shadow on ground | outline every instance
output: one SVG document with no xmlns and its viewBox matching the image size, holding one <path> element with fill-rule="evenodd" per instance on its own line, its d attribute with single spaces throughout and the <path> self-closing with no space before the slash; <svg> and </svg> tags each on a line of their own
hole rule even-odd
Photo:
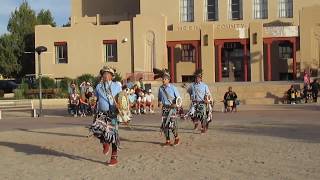
<svg viewBox="0 0 320 180">
<path fill-rule="evenodd" d="M 320 143 L 320 125 L 310 124 L 270 124 L 266 125 L 256 126 L 247 125 L 249 126 L 241 125 L 234 125 L 215 127 L 214 129 L 216 130 L 229 132 L 245 134 L 252 135 L 266 136 L 277 137 L 295 140 L 301 141 L 309 143 Z"/>
<path fill-rule="evenodd" d="M 59 157 L 63 157 L 68 158 L 74 160 L 82 160 L 89 161 L 94 163 L 103 164 L 104 162 L 99 161 L 75 155 L 68 154 L 63 152 L 61 152 L 54 150 L 44 148 L 39 146 L 28 144 L 23 144 L 11 142 L 0 142 L 0 146 L 3 146 L 8 147 L 13 149 L 17 152 L 21 152 L 26 154 L 27 155 L 42 155 Z"/>
<path fill-rule="evenodd" d="M 78 137 L 82 138 L 87 137 L 87 136 L 72 134 L 65 133 L 49 132 L 44 131 L 32 130 L 25 129 L 21 128 L 17 128 L 17 130 L 25 132 L 34 133 L 43 134 L 50 135 L 54 135 L 66 137 Z"/>
</svg>

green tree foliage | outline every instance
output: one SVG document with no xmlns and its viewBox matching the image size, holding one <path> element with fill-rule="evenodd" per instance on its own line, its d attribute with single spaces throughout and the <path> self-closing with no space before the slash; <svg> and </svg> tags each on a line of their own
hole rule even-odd
<svg viewBox="0 0 320 180">
<path fill-rule="evenodd" d="M 38 13 L 37 18 L 37 24 L 40 25 L 50 25 L 54 27 L 56 26 L 56 24 L 52 15 L 50 11 L 49 10 L 45 10 L 43 9 Z"/>
<path fill-rule="evenodd" d="M 49 24 L 55 26 L 54 18 L 49 10 L 41 10 L 37 16 L 34 10 L 33 11 L 26 0 L 24 0 L 19 7 L 14 10 L 11 14 L 8 22 L 7 29 L 10 34 L 0 37 L 0 69 L 5 75 L 10 76 L 21 77 L 25 74 L 31 74 L 35 73 L 35 54 L 33 53 L 35 48 L 35 35 L 34 31 L 36 25 L 41 24 Z M 4 72 L 3 69 L 7 69 Z"/>
<path fill-rule="evenodd" d="M 119 81 L 120 83 L 123 79 L 120 73 L 116 72 L 114 77 L 114 81 Z"/>
<path fill-rule="evenodd" d="M 55 80 L 51 78 L 47 77 L 43 76 L 45 77 L 42 77 L 42 87 L 43 89 L 47 89 L 56 88 Z M 36 84 L 36 88 L 39 88 L 39 79 L 37 79 Z"/>
<path fill-rule="evenodd" d="M 21 76 L 22 74 L 33 73 L 34 71 L 34 54 L 27 54 L 24 52 L 34 52 L 35 47 L 34 42 L 34 28 L 37 23 L 36 15 L 35 11 L 33 11 L 29 5 L 25 0 L 20 6 L 20 7 L 16 9 L 12 12 L 10 17 L 9 20 L 7 28 L 8 30 L 11 34 L 12 35 L 17 37 L 15 42 L 14 43 L 18 45 L 19 49 L 20 50 L 15 53 L 16 58 L 18 59 L 18 63 L 22 66 L 22 71 L 18 74 Z"/>
<path fill-rule="evenodd" d="M 77 84 L 80 85 L 81 83 L 85 81 L 88 82 L 92 83 L 95 82 L 95 77 L 93 75 L 89 74 L 84 74 L 78 77 L 77 78 Z"/>
<path fill-rule="evenodd" d="M 19 51 L 19 47 L 15 42 L 17 41 L 16 36 L 12 35 L 5 34 L 0 37 L 0 71 L 4 76 L 9 77 L 10 77 L 19 72 L 21 68 L 21 66 L 18 61 L 18 59 L 16 55 Z"/>
</svg>

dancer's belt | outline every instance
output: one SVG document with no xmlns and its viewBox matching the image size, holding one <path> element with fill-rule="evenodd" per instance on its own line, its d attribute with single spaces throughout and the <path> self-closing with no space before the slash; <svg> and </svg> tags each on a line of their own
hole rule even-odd
<svg viewBox="0 0 320 180">
<path fill-rule="evenodd" d="M 108 117 L 117 117 L 118 114 L 117 111 L 99 111 L 98 114 L 102 114 L 107 116 Z"/>
<path fill-rule="evenodd" d="M 205 101 L 200 101 L 194 100 L 191 102 L 198 104 L 205 104 Z"/>
<path fill-rule="evenodd" d="M 166 109 L 172 109 L 176 108 L 176 105 L 174 104 L 170 105 L 163 105 L 163 107 L 161 108 Z"/>
</svg>

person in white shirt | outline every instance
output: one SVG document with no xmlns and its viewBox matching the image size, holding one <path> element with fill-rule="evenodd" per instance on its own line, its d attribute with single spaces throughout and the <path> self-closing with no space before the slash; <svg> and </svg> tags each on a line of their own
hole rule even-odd
<svg viewBox="0 0 320 180">
<path fill-rule="evenodd" d="M 150 88 L 145 96 L 146 109 L 148 108 L 150 113 L 154 113 L 154 107 L 153 103 L 154 99 L 154 94 L 153 96 L 152 91 Z"/>
</svg>

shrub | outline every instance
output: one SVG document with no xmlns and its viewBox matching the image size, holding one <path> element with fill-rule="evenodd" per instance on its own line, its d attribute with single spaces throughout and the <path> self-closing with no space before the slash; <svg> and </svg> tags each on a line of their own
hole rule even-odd
<svg viewBox="0 0 320 180">
<path fill-rule="evenodd" d="M 120 73 L 116 72 L 115 74 L 114 81 L 118 81 L 121 82 L 122 81 L 122 77 Z"/>
<path fill-rule="evenodd" d="M 47 77 L 42 77 L 42 89 L 47 89 L 56 88 L 55 80 L 51 78 Z M 39 88 L 39 77 L 36 82 L 36 88 Z"/>
<path fill-rule="evenodd" d="M 0 90 L 0 98 L 3 98 L 4 96 L 4 90 Z"/>
<path fill-rule="evenodd" d="M 26 97 L 26 93 L 29 88 L 27 87 L 29 87 L 28 83 L 24 80 L 23 80 L 17 89 L 14 90 L 14 95 L 15 99 L 25 99 Z"/>
<path fill-rule="evenodd" d="M 84 74 L 76 78 L 77 83 L 79 86 L 82 82 L 86 81 L 92 83 L 94 82 L 96 78 L 92 75 L 90 74 Z"/>
<path fill-rule="evenodd" d="M 63 78 L 60 82 L 60 87 L 63 93 L 64 92 L 68 92 L 69 88 L 71 82 L 74 81 L 73 79 L 67 77 Z"/>
</svg>

